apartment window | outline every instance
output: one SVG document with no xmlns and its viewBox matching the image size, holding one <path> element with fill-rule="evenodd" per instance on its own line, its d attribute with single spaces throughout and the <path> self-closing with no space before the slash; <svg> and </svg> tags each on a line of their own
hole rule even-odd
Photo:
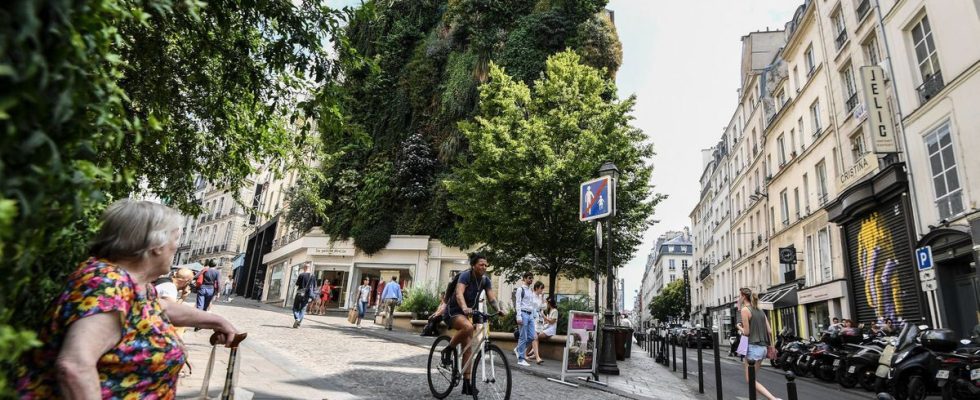
<svg viewBox="0 0 980 400">
<path fill-rule="evenodd" d="M 877 65 L 880 61 L 880 57 L 879 48 L 875 32 L 872 32 L 869 39 L 865 42 L 863 47 L 863 51 L 868 62 L 868 65 Z"/>
<path fill-rule="evenodd" d="M 819 102 L 817 99 L 810 107 L 810 114 L 812 121 L 813 136 L 815 137 L 820 135 L 822 129 L 821 124 Z"/>
<path fill-rule="evenodd" d="M 233 227 L 233 223 L 229 221 L 226 226 L 225 238 L 223 243 L 226 245 L 230 245 L 230 243 L 232 239 Z"/>
<path fill-rule="evenodd" d="M 672 245 L 667 247 L 669 252 L 674 252 L 675 250 L 674 246 Z"/>
<path fill-rule="evenodd" d="M 867 152 L 863 132 L 860 131 L 850 138 L 851 147 L 851 151 L 852 157 L 854 162 L 856 162 Z"/>
<path fill-rule="evenodd" d="M 806 263 L 807 277 L 807 285 L 812 286 L 818 284 L 818 266 L 819 264 L 814 256 L 813 237 L 814 236 L 810 235 L 805 238 L 805 258 L 804 263 Z"/>
<path fill-rule="evenodd" d="M 790 140 L 789 148 L 790 152 L 789 156 L 790 160 L 796 156 L 796 138 L 795 129 L 791 128 L 789 136 L 789 142 Z"/>
<path fill-rule="evenodd" d="M 927 16 L 924 16 L 912 29 L 913 45 L 922 79 L 924 81 L 934 74 L 940 71 L 938 60 L 938 56 L 932 35 L 930 23 Z"/>
<path fill-rule="evenodd" d="M 789 225 L 790 218 L 789 217 L 789 208 L 788 195 L 787 190 L 784 189 L 780 194 L 780 203 L 783 220 L 782 221 L 784 227 Z"/>
<path fill-rule="evenodd" d="M 687 268 L 688 266 L 688 260 L 682 260 L 682 268 Z"/>
<path fill-rule="evenodd" d="M 774 207 L 770 207 L 769 220 L 770 231 L 770 235 L 775 232 L 775 211 Z"/>
<path fill-rule="evenodd" d="M 815 65 L 813 48 L 812 44 L 807 47 L 804 53 L 805 62 L 805 66 L 807 70 L 807 77 L 809 78 L 813 73 L 815 69 Z"/>
<path fill-rule="evenodd" d="M 781 167 L 786 164 L 787 160 L 785 150 L 785 144 L 784 135 L 781 134 L 777 139 L 777 147 L 779 166 Z"/>
<path fill-rule="evenodd" d="M 917 61 L 922 81 L 922 85 L 916 89 L 920 96 L 920 102 L 923 103 L 930 99 L 944 87 L 944 84 L 939 64 L 937 51 L 932 36 L 931 27 L 927 16 L 924 16 L 917 24 L 913 26 L 911 33 Z"/>
<path fill-rule="evenodd" d="M 805 214 L 808 215 L 810 214 L 810 202 L 809 191 L 808 174 L 803 174 L 803 195 L 805 211 Z"/>
<path fill-rule="evenodd" d="M 857 20 L 861 22 L 871 9 L 870 0 L 857 0 L 858 6 L 857 4 L 856 10 Z"/>
<path fill-rule="evenodd" d="M 671 260 L 668 260 L 669 265 L 669 269 L 672 271 L 676 269 L 675 260 L 673 259 L 669 259 Z"/>
<path fill-rule="evenodd" d="M 841 76 L 846 109 L 848 112 L 852 111 L 857 104 L 857 97 L 855 80 L 854 78 L 852 65 L 850 63 L 840 72 Z"/>
<path fill-rule="evenodd" d="M 801 219 L 800 206 L 800 194 L 798 186 L 797 188 L 794 188 L 794 195 L 795 215 L 797 220 Z"/>
<path fill-rule="evenodd" d="M 781 89 L 776 96 L 777 101 L 778 99 L 777 110 L 782 110 L 783 107 L 787 104 L 788 100 L 784 89 Z"/>
<path fill-rule="evenodd" d="M 799 141 L 800 147 L 800 149 L 801 153 L 804 149 L 805 150 L 804 133 L 805 132 L 804 127 L 803 117 L 798 118 L 798 130 L 800 137 Z"/>
<path fill-rule="evenodd" d="M 929 156 L 935 192 L 936 202 L 941 220 L 963 213 L 964 209 L 961 186 L 959 182 L 956 166 L 956 161 L 952 146 L 948 122 L 926 136 L 925 140 Z"/>
<path fill-rule="evenodd" d="M 818 240 L 820 264 L 821 277 L 823 281 L 828 281 L 832 279 L 831 247 L 829 228 L 825 228 L 818 231 Z"/>
<path fill-rule="evenodd" d="M 794 66 L 793 69 L 793 84 L 796 91 L 798 94 L 801 90 L 801 87 L 799 75 L 799 71 L 798 66 Z"/>
<path fill-rule="evenodd" d="M 828 194 L 827 189 L 826 161 L 823 158 L 819 163 L 816 164 L 817 186 L 818 204 L 822 207 L 827 201 Z"/>
<path fill-rule="evenodd" d="M 670 274 L 672 275 L 669 275 L 669 282 L 672 282 L 676 280 L 676 276 L 674 274 Z"/>
<path fill-rule="evenodd" d="M 835 42 L 837 51 L 841 49 L 847 41 L 846 25 L 845 25 L 843 13 L 841 9 L 838 9 L 832 17 L 835 30 L 836 34 Z"/>
</svg>

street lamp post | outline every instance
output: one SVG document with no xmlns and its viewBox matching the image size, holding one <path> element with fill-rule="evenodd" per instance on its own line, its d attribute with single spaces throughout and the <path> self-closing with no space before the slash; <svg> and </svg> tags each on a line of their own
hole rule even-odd
<svg viewBox="0 0 980 400">
<path fill-rule="evenodd" d="M 607 253 L 606 267 L 607 271 L 606 301 L 602 331 L 602 344 L 598 367 L 598 372 L 606 374 L 619 375 L 620 372 L 616 361 L 614 335 L 616 330 L 613 326 L 613 294 L 615 278 L 612 256 L 614 242 L 613 238 L 612 221 L 615 214 L 610 214 L 606 219 L 607 243 L 606 247 Z M 600 176 L 609 176 L 611 180 L 611 201 L 615 201 L 615 192 L 619 171 L 615 164 L 606 161 L 599 169 Z"/>
</svg>

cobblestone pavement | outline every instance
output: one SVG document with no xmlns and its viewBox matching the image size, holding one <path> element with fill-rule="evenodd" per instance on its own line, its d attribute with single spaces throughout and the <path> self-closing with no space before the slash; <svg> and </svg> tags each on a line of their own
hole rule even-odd
<svg viewBox="0 0 980 400">
<path fill-rule="evenodd" d="M 291 329 L 292 317 L 288 310 L 248 301 L 230 303 L 222 302 L 214 305 L 211 311 L 224 316 L 249 335 L 240 352 L 242 360 L 238 386 L 254 394 L 254 398 L 347 399 L 417 398 L 431 399 L 424 371 L 429 351 L 422 343 L 404 343 L 385 339 L 380 328 L 367 321 L 360 331 L 338 316 L 308 316 L 300 329 Z M 525 373 L 512 365 L 513 386 L 512 399 L 566 399 L 571 395 L 593 399 L 614 399 L 620 396 L 584 387 L 574 388 L 550 382 L 541 377 Z M 205 344 L 210 331 L 188 332 L 184 335 L 194 369 L 193 374 L 180 380 L 177 398 L 197 398 L 210 347 Z M 221 392 L 228 351 L 219 348 L 215 369 L 210 382 L 209 394 L 214 397 Z M 449 398 L 465 398 L 458 387 Z"/>
</svg>

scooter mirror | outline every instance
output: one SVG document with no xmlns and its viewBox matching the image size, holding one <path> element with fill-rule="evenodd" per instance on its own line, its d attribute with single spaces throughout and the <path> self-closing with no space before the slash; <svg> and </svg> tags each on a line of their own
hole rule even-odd
<svg viewBox="0 0 980 400">
<path fill-rule="evenodd" d="M 967 339 L 961 339 L 960 342 L 962 344 L 967 345 L 971 344 L 971 341 Z"/>
<path fill-rule="evenodd" d="M 924 325 L 918 325 L 919 330 L 926 330 L 930 328 L 928 327 L 930 326 L 922 324 Z"/>
<path fill-rule="evenodd" d="M 877 400 L 896 400 L 893 396 L 886 392 L 882 392 L 877 394 L 876 397 Z"/>
</svg>

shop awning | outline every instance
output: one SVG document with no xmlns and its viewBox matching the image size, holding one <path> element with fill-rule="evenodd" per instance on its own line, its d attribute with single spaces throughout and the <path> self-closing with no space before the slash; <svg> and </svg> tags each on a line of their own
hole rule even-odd
<svg viewBox="0 0 980 400">
<path fill-rule="evenodd" d="M 773 290 L 763 294 L 759 301 L 759 308 L 765 310 L 771 310 L 795 306 L 798 304 L 797 287 L 794 283 L 794 285 Z"/>
</svg>

